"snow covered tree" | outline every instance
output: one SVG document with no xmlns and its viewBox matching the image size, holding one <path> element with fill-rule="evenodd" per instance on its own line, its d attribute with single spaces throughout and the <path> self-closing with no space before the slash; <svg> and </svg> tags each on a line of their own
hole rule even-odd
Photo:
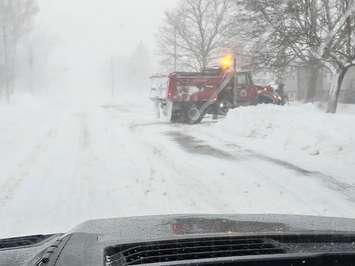
<svg viewBox="0 0 355 266">
<path fill-rule="evenodd" d="M 328 0 L 325 0 L 323 7 L 323 21 L 322 25 L 325 29 L 326 33 L 324 36 L 319 54 L 323 60 L 333 68 L 337 74 L 337 80 L 336 84 L 330 92 L 330 98 L 327 111 L 332 113 L 336 112 L 338 100 L 344 78 L 350 68 L 355 66 L 355 0 L 339 0 L 334 3 Z"/>
<path fill-rule="evenodd" d="M 8 100 L 13 91 L 13 85 L 15 77 L 15 60 L 17 45 L 23 35 L 27 33 L 31 29 L 33 16 L 37 13 L 38 9 L 35 0 L 0 0 L 0 34 L 1 38 L 0 47 L 0 96 L 5 94 Z"/>
<path fill-rule="evenodd" d="M 162 55 L 164 64 L 174 68 L 201 70 L 205 69 L 210 63 L 214 62 L 224 48 L 230 48 L 233 40 L 229 34 L 236 16 L 233 11 L 234 6 L 232 0 L 181 0 L 176 8 L 171 11 L 166 12 L 164 23 L 161 27 L 158 36 L 160 54 Z"/>
<path fill-rule="evenodd" d="M 281 82 L 285 77 L 287 70 L 290 65 L 301 65 L 308 68 L 312 73 L 308 85 L 306 101 L 312 101 L 314 97 L 317 78 L 320 66 L 318 59 L 314 57 L 311 50 L 315 51 L 319 45 L 317 33 L 317 27 L 318 7 L 316 1 L 312 0 L 303 0 L 289 1 L 275 0 L 271 1 L 261 0 L 252 0 L 248 1 L 242 0 L 236 0 L 237 4 L 245 8 L 243 15 L 239 19 L 239 32 L 241 32 L 244 40 L 251 42 L 251 54 L 259 68 L 268 68 L 272 70 Z"/>
<path fill-rule="evenodd" d="M 245 27 L 243 28 L 245 35 L 252 43 L 257 61 L 276 69 L 285 69 L 291 65 L 306 65 L 311 73 L 308 85 L 307 100 L 313 100 L 315 85 L 321 66 L 330 70 L 339 77 L 337 84 L 331 92 L 328 111 L 335 112 L 342 81 L 348 68 L 354 64 L 354 36 L 355 32 L 354 17 L 354 0 L 295 0 L 291 1 L 273 0 L 236 0 L 237 5 L 243 7 L 245 11 L 243 16 L 239 19 Z"/>
</svg>

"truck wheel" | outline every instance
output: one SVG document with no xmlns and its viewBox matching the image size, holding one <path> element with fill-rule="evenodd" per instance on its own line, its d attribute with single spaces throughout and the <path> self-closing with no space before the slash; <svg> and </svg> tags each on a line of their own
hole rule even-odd
<svg viewBox="0 0 355 266">
<path fill-rule="evenodd" d="M 177 123 L 178 122 L 180 117 L 178 112 L 174 111 L 173 113 L 172 111 L 171 120 L 169 120 L 173 123 Z"/>
<path fill-rule="evenodd" d="M 225 116 L 228 114 L 229 110 L 229 103 L 226 101 L 222 101 L 219 105 L 219 113 L 220 115 Z"/>
<path fill-rule="evenodd" d="M 272 104 L 273 102 L 273 101 L 270 97 L 264 96 L 259 96 L 257 100 L 257 104 Z"/>
<path fill-rule="evenodd" d="M 185 119 L 187 123 L 192 124 L 196 124 L 201 122 L 203 118 L 203 114 L 198 106 L 194 105 L 193 105 L 188 108 L 187 109 L 185 115 Z"/>
</svg>

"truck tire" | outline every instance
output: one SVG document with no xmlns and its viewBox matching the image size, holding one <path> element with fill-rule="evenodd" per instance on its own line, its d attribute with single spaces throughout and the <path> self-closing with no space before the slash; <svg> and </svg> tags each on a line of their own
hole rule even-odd
<svg viewBox="0 0 355 266">
<path fill-rule="evenodd" d="M 198 105 L 192 105 L 188 107 L 185 112 L 185 119 L 186 123 L 191 124 L 196 124 L 201 122 L 203 118 L 204 114 L 201 111 Z"/>
<path fill-rule="evenodd" d="M 174 111 L 173 111 L 171 116 L 171 120 L 169 120 L 173 123 L 175 123 L 179 122 L 179 118 L 181 121 L 180 117 L 181 117 L 179 113 L 180 112 Z"/>
<path fill-rule="evenodd" d="M 219 115 L 226 116 L 228 114 L 229 110 L 229 106 L 230 106 L 229 102 L 225 101 L 222 101 L 219 105 Z"/>
<path fill-rule="evenodd" d="M 273 100 L 269 97 L 261 95 L 262 96 L 259 96 L 257 100 L 257 104 L 272 104 L 273 102 Z"/>
</svg>

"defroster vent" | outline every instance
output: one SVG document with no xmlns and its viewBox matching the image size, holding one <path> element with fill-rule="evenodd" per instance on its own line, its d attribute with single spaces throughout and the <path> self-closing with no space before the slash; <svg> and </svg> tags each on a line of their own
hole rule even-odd
<svg viewBox="0 0 355 266">
<path fill-rule="evenodd" d="M 194 260 L 229 257 L 233 257 L 253 255 L 281 254 L 286 253 L 274 240 L 266 238 L 251 238 L 229 237 L 221 238 L 206 238 L 188 239 L 152 242 L 131 244 L 109 247 L 105 251 L 106 266 L 117 266 L 136 265 L 158 263 L 174 262 L 188 260 Z"/>
</svg>

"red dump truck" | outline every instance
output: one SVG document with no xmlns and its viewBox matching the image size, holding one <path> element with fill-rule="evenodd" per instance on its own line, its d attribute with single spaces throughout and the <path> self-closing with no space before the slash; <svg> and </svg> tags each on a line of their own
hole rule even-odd
<svg viewBox="0 0 355 266">
<path fill-rule="evenodd" d="M 152 82 L 151 97 L 164 115 L 168 117 L 171 122 L 181 122 L 193 124 L 200 122 L 206 114 L 211 114 L 215 118 L 226 115 L 231 108 L 235 108 L 239 106 L 252 105 L 263 103 L 282 104 L 282 97 L 276 93 L 271 86 L 260 86 L 253 84 L 252 77 L 250 72 L 243 72 L 225 71 L 221 69 L 212 69 L 202 72 L 174 72 L 167 76 L 152 76 Z"/>
</svg>

